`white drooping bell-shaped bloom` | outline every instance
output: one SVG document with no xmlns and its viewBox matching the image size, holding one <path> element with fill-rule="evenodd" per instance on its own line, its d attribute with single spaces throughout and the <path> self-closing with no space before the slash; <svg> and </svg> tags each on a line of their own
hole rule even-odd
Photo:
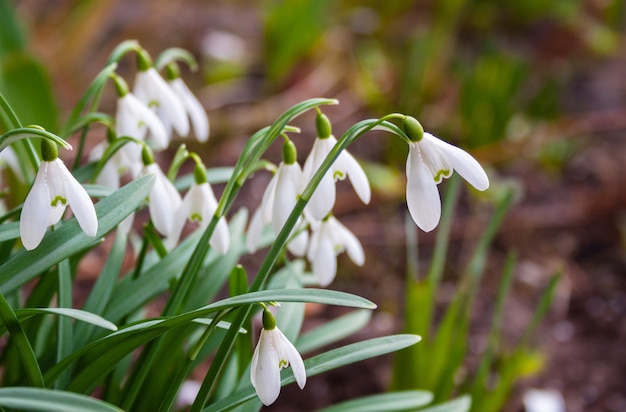
<svg viewBox="0 0 626 412">
<path fill-rule="evenodd" d="M 150 139 L 154 144 L 154 148 L 160 150 L 165 149 L 169 142 L 168 135 L 163 123 L 149 107 L 137 97 L 130 92 L 118 98 L 116 117 L 116 134 L 118 137 L 127 136 L 140 140 L 145 140 L 148 131 Z M 135 157 L 139 159 L 142 150 L 136 145 L 139 155 Z M 130 145 L 125 145 L 121 150 L 125 147 Z"/>
<path fill-rule="evenodd" d="M 157 164 L 151 159 L 146 159 L 144 168 L 141 173 L 142 175 L 155 174 L 155 182 L 149 194 L 149 201 L 148 201 L 150 217 L 157 231 L 167 238 L 172 235 L 174 227 L 174 217 L 182 202 L 181 196 L 172 183 L 165 175 Z M 144 159 L 146 156 L 146 150 L 144 150 Z"/>
<path fill-rule="evenodd" d="M 195 95 L 191 91 L 184 81 L 175 73 L 173 78 L 167 80 L 171 88 L 180 100 L 188 116 L 196 138 L 200 142 L 207 142 L 209 135 L 209 122 L 208 117 L 202 105 Z"/>
<path fill-rule="evenodd" d="M 317 227 L 313 226 L 313 230 L 307 254 L 307 258 L 311 264 L 313 273 L 319 284 L 323 287 L 327 286 L 334 280 L 337 270 L 337 256 L 341 253 L 345 251 L 353 262 L 359 266 L 363 266 L 365 258 L 363 248 L 357 237 L 335 218 L 331 215 L 324 219 Z"/>
<path fill-rule="evenodd" d="M 213 191 L 206 179 L 206 173 L 203 165 L 196 165 L 196 170 L 194 174 L 196 179 L 183 199 L 181 205 L 174 215 L 173 225 L 171 234 L 166 240 L 166 244 L 169 249 L 173 249 L 178 242 L 180 238 L 184 224 L 187 220 L 199 223 L 199 229 L 204 230 L 209 224 L 218 207 L 218 203 Z M 221 217 L 218 221 L 217 225 L 209 241 L 212 248 L 224 255 L 228 250 L 230 241 L 229 231 L 225 218 Z"/>
<path fill-rule="evenodd" d="M 329 214 L 334 206 L 336 195 L 335 180 L 342 180 L 348 177 L 356 193 L 365 204 L 369 203 L 371 196 L 371 190 L 366 174 L 353 156 L 344 149 L 324 176 L 307 205 L 308 214 L 316 220 L 321 220 Z M 330 123 L 326 116 L 322 114 L 318 114 L 316 122 L 318 136 L 315 141 L 310 153 L 305 162 L 303 167 L 304 181 L 308 183 L 337 142 L 336 138 L 332 135 Z"/>
<path fill-rule="evenodd" d="M 57 156 L 56 144 L 42 139 L 42 160 L 33 185 L 24 202 L 20 218 L 20 234 L 23 245 L 28 250 L 35 249 L 42 240 L 48 227 L 59 222 L 67 206 L 69 205 L 81 228 L 87 236 L 93 237 L 97 234 L 98 226 L 98 221 L 94 206 L 87 192 L 73 176 L 64 164 Z"/>
<path fill-rule="evenodd" d="M 247 236 L 247 248 L 252 253 L 256 250 L 263 228 L 270 223 L 275 234 L 279 233 L 284 225 L 295 206 L 302 191 L 304 182 L 302 170 L 296 160 L 295 147 L 291 141 L 286 141 L 283 150 L 283 160 L 278 167 L 276 172 L 270 181 L 263 195 L 261 204 L 252 217 Z M 306 231 L 301 231 L 287 245 L 288 249 L 296 255 L 301 256 L 305 252 L 308 235 Z M 294 227 L 299 228 L 300 220 Z"/>
<path fill-rule="evenodd" d="M 281 386 L 280 370 L 284 368 L 291 366 L 294 376 L 299 387 L 303 389 L 306 383 L 306 370 L 301 356 L 293 345 L 277 327 L 273 315 L 266 308 L 263 313 L 263 328 L 252 358 L 250 372 L 251 382 L 263 404 L 267 406 L 273 403 L 279 397 Z"/>
<path fill-rule="evenodd" d="M 445 178 L 450 177 L 455 170 L 469 183 L 478 190 L 483 191 L 489 187 L 489 180 L 483 168 L 470 154 L 459 148 L 443 141 L 428 133 L 424 133 L 420 124 L 413 117 L 407 117 L 402 124 L 411 140 L 406 166 L 407 184 L 406 194 L 408 209 L 414 221 L 422 230 L 429 232 L 437 226 L 441 215 L 441 202 L 437 186 Z"/>
<path fill-rule="evenodd" d="M 120 76 L 112 75 L 118 96 L 116 113 L 115 132 L 117 137 L 128 137 L 142 141 L 149 135 L 149 143 L 156 149 L 161 150 L 166 148 L 168 143 L 167 134 L 163 125 L 154 112 L 129 91 L 126 83 Z M 119 148 L 107 162 L 97 179 L 96 183 L 115 188 L 120 186 L 119 177 L 129 171 L 132 178 L 136 178 L 142 169 L 141 157 L 141 145 L 131 141 Z M 90 155 L 90 160 L 95 161 L 100 160 L 105 151 L 106 143 L 95 146 Z"/>
<path fill-rule="evenodd" d="M 138 53 L 138 70 L 133 88 L 133 92 L 137 97 L 141 101 L 156 112 L 157 116 L 163 124 L 167 133 L 168 145 L 171 138 L 172 128 L 181 136 L 187 136 L 189 132 L 189 123 L 183 103 L 169 85 L 152 65 L 150 59 L 144 51 Z"/>
</svg>

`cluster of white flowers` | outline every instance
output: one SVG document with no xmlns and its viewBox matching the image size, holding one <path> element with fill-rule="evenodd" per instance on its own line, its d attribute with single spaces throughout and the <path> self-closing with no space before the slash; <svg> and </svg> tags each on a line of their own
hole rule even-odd
<svg viewBox="0 0 626 412">
<path fill-rule="evenodd" d="M 184 138 L 192 129 L 199 142 L 208 140 L 209 124 L 207 116 L 201 105 L 181 79 L 174 64 L 167 66 L 167 81 L 161 76 L 144 50 L 138 50 L 138 71 L 132 92 L 121 77 L 112 73 L 118 95 L 114 137 L 126 143 L 110 156 L 96 179 L 97 183 L 117 189 L 123 175 L 128 174 L 131 179 L 150 174 L 156 178 L 148 199 L 149 214 L 154 227 L 164 238 L 164 245 L 171 250 L 178 243 L 187 220 L 197 222 L 205 229 L 218 209 L 218 202 L 207 179 L 205 166 L 196 154 L 187 154 L 195 161 L 194 182 L 183 198 L 153 158 L 153 151 L 168 148 L 174 133 Z M 335 181 L 348 178 L 358 197 L 367 205 L 371 200 L 371 188 L 366 174 L 354 157 L 344 149 L 339 153 L 311 196 L 302 214 L 298 216 L 287 244 L 288 250 L 295 255 L 306 258 L 319 285 L 327 287 L 337 274 L 337 256 L 345 251 L 354 264 L 364 265 L 364 250 L 357 237 L 332 214 L 336 196 Z M 417 225 L 424 231 L 432 231 L 440 221 L 441 205 L 437 185 L 455 170 L 479 191 L 489 187 L 488 177 L 478 162 L 466 152 L 425 132 L 417 120 L 408 116 L 403 121 L 404 138 L 410 146 L 406 165 L 407 183 L 406 195 L 409 212 Z M 69 204 L 85 235 L 93 237 L 98 234 L 98 221 L 95 208 L 88 194 L 72 175 L 59 158 L 56 144 L 44 139 L 42 145 L 42 161 L 33 185 L 24 203 L 20 220 L 20 235 L 25 248 L 31 251 L 40 244 L 48 227 L 58 222 Z M 251 253 L 257 249 L 264 227 L 270 225 L 275 235 L 281 232 L 299 199 L 337 143 L 327 117 L 318 110 L 316 121 L 317 137 L 302 167 L 298 164 L 295 144 L 285 136 L 282 159 L 264 192 L 261 203 L 252 216 L 247 235 L 247 248 Z M 263 328 L 251 364 L 251 382 L 263 403 L 269 405 L 277 399 L 281 388 L 280 369 L 291 365 L 298 385 L 303 388 L 307 379 L 303 360 L 294 347 L 277 327 L 272 314 L 265 307 L 263 317 Z M 225 218 L 220 216 L 209 244 L 220 253 L 226 253 L 230 243 L 228 227 Z M 98 162 L 107 152 L 110 141 L 94 148 L 89 158 Z M 11 151 L 3 151 L 1 161 L 10 164 L 15 163 L 15 157 Z M 121 231 L 131 230 L 132 215 L 119 225 Z M 386 129 L 398 134 L 399 129 Z"/>
<path fill-rule="evenodd" d="M 167 72 L 168 80 L 164 79 L 153 66 L 150 58 L 145 51 L 140 49 L 137 53 L 138 69 L 132 93 L 122 78 L 115 74 L 110 75 L 115 83 L 118 98 L 115 119 L 115 138 L 128 138 L 127 142 L 109 158 L 96 179 L 96 183 L 116 189 L 120 187 L 122 175 L 128 174 L 131 179 L 151 173 L 157 178 L 148 198 L 150 217 L 156 230 L 165 237 L 165 245 L 171 250 L 179 241 L 186 220 L 198 222 L 203 229 L 208 225 L 217 208 L 217 200 L 206 178 L 206 171 L 201 161 L 195 156 L 196 166 L 195 181 L 183 199 L 175 187 L 154 161 L 151 151 L 167 149 L 175 131 L 181 138 L 187 136 L 192 128 L 198 141 L 207 142 L 209 132 L 209 120 L 201 104 L 181 79 L 174 63 L 169 64 Z M 37 247 L 43 238 L 47 227 L 59 221 L 67 205 L 70 205 L 83 231 L 89 236 L 96 236 L 98 224 L 94 206 L 85 190 L 76 180 L 57 156 L 56 147 L 44 140 L 43 147 L 47 149 L 33 185 L 25 201 L 20 220 L 21 239 L 26 249 L 31 250 Z M 222 216 L 210 241 L 212 247 L 225 254 L 229 246 L 229 231 L 225 220 Z M 91 161 L 100 161 L 111 141 L 94 146 L 89 157 Z M 119 230 L 129 232 L 134 218 L 132 214 L 120 224 Z"/>
</svg>

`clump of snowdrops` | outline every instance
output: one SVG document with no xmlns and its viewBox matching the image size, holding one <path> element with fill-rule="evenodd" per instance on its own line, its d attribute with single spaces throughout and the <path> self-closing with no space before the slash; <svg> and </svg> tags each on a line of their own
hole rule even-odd
<svg viewBox="0 0 626 412">
<path fill-rule="evenodd" d="M 331 369 L 414 345 L 421 339 L 416 335 L 393 335 L 362 341 L 326 351 L 319 351 L 366 325 L 375 304 L 361 297 L 328 289 L 337 273 L 337 256 L 345 252 L 356 266 L 367 260 L 358 238 L 333 215 L 336 181 L 348 179 L 361 202 L 370 203 L 371 191 L 367 175 L 346 148 L 372 130 L 383 130 L 407 143 L 407 208 L 416 226 L 431 232 L 440 221 L 441 203 L 437 185 L 455 170 L 479 191 L 490 185 L 482 166 L 466 152 L 426 132 L 414 117 L 397 113 L 356 123 L 337 138 L 323 106 L 338 104 L 335 99 L 313 98 L 290 107 L 273 123 L 251 135 L 233 168 L 207 168 L 199 154 L 188 151 L 183 139 L 208 140 L 210 131 L 207 113 L 180 76 L 179 63 L 197 68 L 192 55 L 178 48 L 166 50 L 154 61 L 136 41 L 125 42 L 117 47 L 58 132 L 21 124 L 5 98 L 0 99 L 3 133 L 0 139 L 0 159 L 16 178 L 7 186 L 0 182 L 6 200 L 15 201 L 21 184 L 26 195 L 11 209 L 9 201 L 0 219 L 0 317 L 3 333 L 1 406 L 21 410 L 104 410 L 165 411 L 188 406 L 191 411 L 229 410 L 237 406 L 254 410 L 277 401 L 282 386 L 294 382 L 303 390 L 308 378 Z M 425 391 L 401 391 L 356 401 L 390 410 L 403 410 L 428 404 L 433 397 Z M 356 310 L 301 335 L 305 302 L 352 307 Z M 107 256 L 81 310 L 74 306 L 76 280 L 91 252 L 99 250 Z M 273 173 L 260 202 L 251 212 L 231 210 L 234 200 L 254 173 Z M 316 111 L 316 136 L 298 136 L 300 129 L 292 123 L 303 112 Z M 131 85 L 116 72 L 118 62 L 128 54 L 136 56 L 137 74 Z M 249 275 L 238 262 L 243 255 L 266 249 L 263 263 Z M 100 98 L 107 86 L 118 96 L 115 115 L 99 112 Z M 168 148 L 180 144 L 167 168 L 155 161 L 154 153 Z M 272 144 L 282 144 L 282 160 L 276 165 L 261 157 Z M 315 139 L 302 167 L 298 162 L 296 141 Z M 107 141 L 91 144 L 92 129 L 98 123 L 106 128 Z M 76 163 L 69 166 L 62 160 L 67 150 L 75 150 Z M 193 173 L 183 176 L 178 171 L 186 161 L 193 165 Z M 73 149 L 65 139 L 78 133 L 79 147 Z M 211 185 L 226 183 L 218 200 Z M 218 299 L 218 293 L 226 288 L 230 297 Z M 356 410 L 349 403 L 337 410 Z M 147 207 L 148 215 L 136 213 Z"/>
</svg>

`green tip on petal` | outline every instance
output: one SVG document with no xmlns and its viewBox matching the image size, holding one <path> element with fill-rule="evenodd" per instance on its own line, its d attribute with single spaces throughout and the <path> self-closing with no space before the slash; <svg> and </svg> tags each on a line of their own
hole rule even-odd
<svg viewBox="0 0 626 412">
<path fill-rule="evenodd" d="M 196 164 L 193 172 L 194 178 L 195 183 L 198 185 L 205 183 L 209 180 L 207 180 L 206 168 L 201 164 Z"/>
<path fill-rule="evenodd" d="M 142 153 L 142 160 L 145 166 L 147 166 L 154 163 L 154 159 L 152 151 L 147 145 L 143 144 Z"/>
<path fill-rule="evenodd" d="M 297 158 L 297 151 L 295 146 L 291 140 L 285 140 L 285 141 L 283 145 L 283 160 L 285 164 L 293 164 L 296 162 Z"/>
<path fill-rule="evenodd" d="M 139 71 L 146 71 L 152 67 L 153 66 L 152 61 L 152 60 L 149 55 L 145 49 L 142 49 L 137 52 L 137 64 Z"/>
<path fill-rule="evenodd" d="M 418 142 L 422 140 L 424 134 L 424 130 L 422 126 L 415 118 L 410 116 L 406 116 L 402 123 L 402 127 L 405 132 L 409 138 L 413 142 Z"/>
<path fill-rule="evenodd" d="M 263 325 L 263 329 L 268 330 L 272 330 L 276 328 L 276 322 L 275 318 L 271 312 L 267 309 L 264 309 L 263 312 L 262 321 Z"/>
<path fill-rule="evenodd" d="M 58 149 L 57 144 L 47 139 L 42 139 L 41 144 L 41 149 L 42 159 L 49 162 L 53 161 L 58 158 Z"/>
<path fill-rule="evenodd" d="M 317 136 L 321 139 L 326 139 L 332 135 L 332 127 L 330 122 L 327 116 L 323 113 L 319 112 L 316 117 L 316 126 Z"/>
</svg>

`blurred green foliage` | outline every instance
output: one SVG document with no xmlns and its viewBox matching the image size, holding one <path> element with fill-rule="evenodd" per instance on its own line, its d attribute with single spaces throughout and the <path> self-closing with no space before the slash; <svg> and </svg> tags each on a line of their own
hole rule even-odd
<svg viewBox="0 0 626 412">
<path fill-rule="evenodd" d="M 0 91 L 10 103 L 23 124 L 37 124 L 53 132 L 57 130 L 58 124 L 56 106 L 48 73 L 41 63 L 26 50 L 26 39 L 15 13 L 11 0 L 0 0 Z"/>
</svg>

